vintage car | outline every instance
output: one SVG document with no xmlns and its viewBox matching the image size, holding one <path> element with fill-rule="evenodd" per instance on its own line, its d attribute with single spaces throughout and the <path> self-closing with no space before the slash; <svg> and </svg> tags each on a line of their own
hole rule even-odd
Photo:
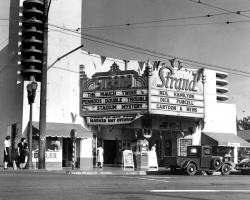
<svg viewBox="0 0 250 200">
<path fill-rule="evenodd" d="M 175 157 L 165 156 L 164 159 L 164 163 L 166 168 L 170 168 L 171 172 L 174 174 L 181 172 L 185 172 L 186 174 L 192 176 L 193 174 L 194 176 L 197 171 L 203 171 L 208 175 L 212 175 L 215 171 L 220 171 L 222 175 L 229 175 L 230 173 L 231 167 L 231 163 L 227 161 L 223 161 L 220 157 L 216 156 L 212 156 L 212 148 L 209 146 L 200 146 L 196 145 L 198 146 L 188 146 L 187 149 L 187 156 L 179 156 Z"/>
<path fill-rule="evenodd" d="M 241 172 L 241 174 L 245 175 L 249 174 L 250 170 L 250 158 L 246 158 L 242 160 L 237 164 L 236 164 L 235 168 L 236 170 L 240 170 Z"/>
</svg>

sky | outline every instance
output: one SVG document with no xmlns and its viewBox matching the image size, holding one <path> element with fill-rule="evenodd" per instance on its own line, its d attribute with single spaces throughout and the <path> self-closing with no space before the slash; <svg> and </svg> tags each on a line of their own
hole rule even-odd
<svg viewBox="0 0 250 200">
<path fill-rule="evenodd" d="M 227 103 L 237 104 L 237 115 L 238 119 L 242 119 L 243 117 L 250 116 L 250 71 L 249 67 L 250 61 L 250 0 L 232 0 L 201 0 L 201 4 L 194 0 L 127 0 L 83 0 L 82 32 L 84 33 L 129 45 L 169 55 L 187 60 L 209 64 L 205 68 L 221 71 L 228 73 L 228 79 L 229 84 L 226 86 L 229 90 Z M 132 51 L 103 44 L 85 39 L 84 42 L 86 49 L 91 52 L 98 54 L 123 60 L 158 60 L 166 63 L 168 59 L 161 58 L 145 54 Z M 186 68 L 198 68 L 196 64 L 181 64 Z M 222 68 L 211 67 L 215 65 Z M 235 13 L 240 10 L 239 14 Z"/>
<path fill-rule="evenodd" d="M 202 66 L 193 63 L 206 63 L 206 68 L 221 71 L 228 73 L 228 79 L 229 99 L 227 103 L 237 104 L 237 115 L 238 119 L 242 119 L 243 117 L 250 116 L 250 71 L 249 67 L 250 61 L 250 0 L 200 0 L 183 0 L 83 0 L 82 27 L 82 33 L 94 36 L 132 46 L 131 48 L 116 44 L 99 40 L 99 42 L 93 41 L 93 38 L 85 36 L 84 42 L 86 51 L 113 58 L 124 60 L 131 60 L 146 61 L 147 59 L 154 60 L 158 60 L 166 63 L 170 57 L 159 55 L 159 53 L 175 57 L 182 62 L 183 67 L 188 68 L 198 68 Z M 8 43 L 8 21 L 4 20 L 0 20 L 0 50 Z M 0 19 L 8 17 L 8 12 L 9 0 L 0 0 Z M 135 50 L 134 46 L 148 51 Z M 67 27 L 70 28 L 81 28 L 79 27 Z M 158 53 L 149 53 L 153 51 Z M 184 62 L 190 60 L 192 62 Z"/>
</svg>

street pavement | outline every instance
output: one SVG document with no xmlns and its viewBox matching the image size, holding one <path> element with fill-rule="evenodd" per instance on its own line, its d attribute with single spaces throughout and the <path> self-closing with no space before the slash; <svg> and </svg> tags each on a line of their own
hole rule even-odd
<svg viewBox="0 0 250 200">
<path fill-rule="evenodd" d="M 170 175 L 159 174 L 168 171 L 161 168 L 157 172 L 158 174 L 148 174 L 151 173 L 156 173 L 152 168 L 150 172 L 146 171 L 147 175 L 135 174 L 119 174 L 123 168 L 110 167 L 95 168 L 90 171 L 95 172 L 101 172 L 96 174 L 73 174 L 68 172 L 79 172 L 80 169 L 72 170 L 66 167 L 62 170 L 16 170 L 10 169 L 6 170 L 0 169 L 0 200 L 18 199 L 30 200 L 51 199 L 55 200 L 62 199 L 104 200 L 102 199 L 113 200 L 119 199 L 124 200 L 150 200 L 154 199 L 163 200 L 201 200 L 229 200 L 238 200 L 249 199 L 250 191 L 250 175 L 232 174 L 228 176 L 222 176 L 218 174 L 211 176 L 204 176 L 200 174 L 194 176 L 180 175 Z M 132 172 L 139 172 L 142 170 L 129 171 Z M 82 172 L 87 172 L 87 170 L 80 170 Z"/>
</svg>

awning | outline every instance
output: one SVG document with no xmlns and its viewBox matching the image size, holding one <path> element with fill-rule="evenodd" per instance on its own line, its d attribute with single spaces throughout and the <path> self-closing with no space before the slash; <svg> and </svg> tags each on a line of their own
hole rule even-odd
<svg viewBox="0 0 250 200">
<path fill-rule="evenodd" d="M 76 129 L 77 133 L 77 138 L 92 138 L 93 136 L 92 132 L 91 132 L 85 128 L 80 124 L 61 123 L 46 122 L 46 126 L 45 133 L 46 136 L 57 137 L 70 137 L 70 133 L 72 129 Z M 38 135 L 39 133 L 39 122 L 32 122 L 33 128 L 33 135 Z"/>
<path fill-rule="evenodd" d="M 201 139 L 201 144 L 205 145 L 216 146 L 233 146 L 236 144 L 240 147 L 250 147 L 250 143 L 234 134 L 224 133 L 203 132 L 202 132 Z"/>
</svg>

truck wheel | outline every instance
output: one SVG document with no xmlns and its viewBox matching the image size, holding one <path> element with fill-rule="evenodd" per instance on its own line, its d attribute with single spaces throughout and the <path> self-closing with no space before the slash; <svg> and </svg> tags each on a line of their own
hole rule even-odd
<svg viewBox="0 0 250 200">
<path fill-rule="evenodd" d="M 212 160 L 212 168 L 217 170 L 219 167 L 221 163 L 221 160 L 217 158 L 216 158 Z"/>
<path fill-rule="evenodd" d="M 195 175 L 195 174 L 197 170 L 196 171 L 196 166 L 192 163 L 188 164 L 188 165 L 186 169 L 186 173 L 191 176 L 194 175 Z"/>
<path fill-rule="evenodd" d="M 244 175 L 248 175 L 249 171 L 247 170 L 241 170 L 241 174 Z"/>
<path fill-rule="evenodd" d="M 204 172 L 208 175 L 213 175 L 214 172 L 212 171 L 206 171 Z"/>
<path fill-rule="evenodd" d="M 224 164 L 221 168 L 221 174 L 225 176 L 225 175 L 229 175 L 230 173 L 230 166 L 228 164 Z"/>
</svg>

